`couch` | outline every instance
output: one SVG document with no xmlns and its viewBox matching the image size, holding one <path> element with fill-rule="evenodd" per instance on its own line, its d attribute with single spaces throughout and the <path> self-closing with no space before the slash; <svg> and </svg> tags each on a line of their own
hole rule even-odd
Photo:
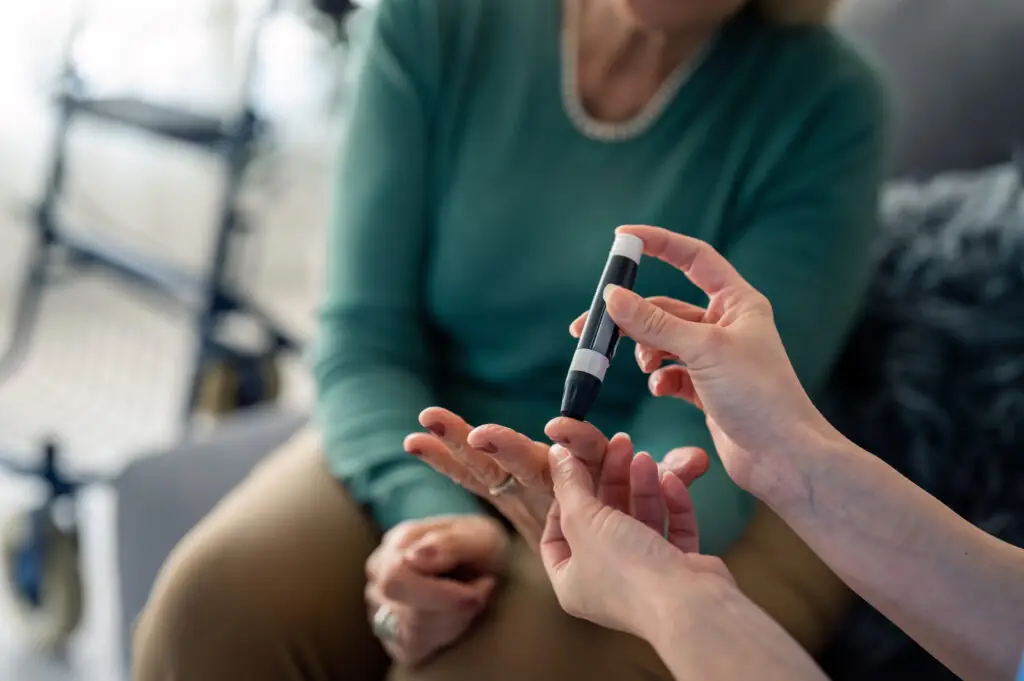
<svg viewBox="0 0 1024 681">
<path fill-rule="evenodd" d="M 889 83 L 894 121 L 889 173 L 892 178 L 927 177 L 948 169 L 972 169 L 1008 160 L 1017 142 L 1024 142 L 1024 2 L 1002 0 L 844 0 L 837 13 L 835 26 L 874 60 Z M 270 408 L 240 415 L 204 439 L 138 460 L 123 472 L 116 484 L 119 500 L 117 523 L 121 585 L 123 637 L 126 652 L 132 624 L 144 604 L 159 567 L 177 541 L 262 459 L 305 423 L 305 415 Z"/>
</svg>

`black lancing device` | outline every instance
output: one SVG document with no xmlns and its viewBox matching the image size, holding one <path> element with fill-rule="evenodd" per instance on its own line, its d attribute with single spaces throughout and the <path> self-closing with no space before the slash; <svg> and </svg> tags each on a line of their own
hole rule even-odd
<svg viewBox="0 0 1024 681">
<path fill-rule="evenodd" d="M 613 284 L 632 290 L 643 251 L 643 241 L 637 237 L 626 234 L 618 234 L 615 238 L 606 264 L 589 310 L 588 316 L 567 375 L 561 406 L 561 415 L 582 421 L 595 403 L 607 371 L 620 339 L 620 331 L 607 313 L 603 293 L 607 285 Z"/>
</svg>

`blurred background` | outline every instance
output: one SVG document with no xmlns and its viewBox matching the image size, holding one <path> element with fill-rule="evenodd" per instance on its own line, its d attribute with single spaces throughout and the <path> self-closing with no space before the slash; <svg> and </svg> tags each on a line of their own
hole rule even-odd
<svg viewBox="0 0 1024 681">
<path fill-rule="evenodd" d="M 304 423 L 313 394 L 302 351 L 312 335 L 332 186 L 331 168 L 352 74 L 363 10 L 337 18 L 301 0 L 0 0 L 0 625 L 0 681 L 119 681 L 125 678 L 128 634 L 167 552 L 253 465 Z M 839 366 L 831 414 L 844 430 L 981 526 L 1011 541 L 1024 542 L 1024 362 L 1024 270 L 1024 186 L 1018 153 L 1024 136 L 1024 2 L 1014 0 L 841 0 L 836 26 L 875 60 L 891 86 L 893 122 L 890 175 L 882 207 L 885 235 L 879 246 L 879 272 L 861 322 Z M 853 621 L 845 639 L 860 656 L 897 657 L 903 649 L 868 613 Z"/>
<path fill-rule="evenodd" d="M 30 3 L 2 0 L 0 9 L 0 354 L 0 432 L 0 522 L 5 522 L 7 598 L 0 598 L 0 679 L 121 679 L 121 628 L 114 529 L 116 493 L 110 483 L 132 461 L 199 431 L 202 417 L 185 428 L 182 417 L 196 372 L 208 415 L 232 411 L 248 377 L 253 385 L 241 403 L 257 403 L 271 395 L 300 411 L 312 396 L 300 351 L 276 353 L 275 333 L 296 351 L 309 339 L 321 272 L 322 234 L 329 210 L 330 168 L 345 91 L 347 31 L 308 3 L 254 0 L 48 0 Z M 15 549 L 55 529 L 68 539 L 78 536 L 83 600 L 64 584 L 37 603 L 46 571 L 73 569 L 71 557 L 44 559 L 54 542 L 41 541 L 35 558 Z M 40 529 L 28 512 L 45 502 L 52 486 L 10 468 L 37 468 L 48 441 L 57 444 L 59 489 L 82 482 L 75 504 L 56 503 L 56 528 Z M 232 337 L 206 344 L 202 371 L 196 371 L 199 323 L 216 302 L 219 333 Z"/>
</svg>

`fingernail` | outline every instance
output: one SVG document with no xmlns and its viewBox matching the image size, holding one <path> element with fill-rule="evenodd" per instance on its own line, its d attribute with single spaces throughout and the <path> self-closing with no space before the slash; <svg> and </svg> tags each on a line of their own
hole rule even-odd
<svg viewBox="0 0 1024 681">
<path fill-rule="evenodd" d="M 431 423 L 426 426 L 427 430 L 433 434 L 438 437 L 444 437 L 446 430 L 443 424 L 435 423 Z"/>
<path fill-rule="evenodd" d="M 479 607 L 480 604 L 479 599 L 472 597 L 468 597 L 460 600 L 460 606 L 465 609 L 473 609 Z"/>
<path fill-rule="evenodd" d="M 611 294 L 618 286 L 614 284 L 607 284 L 603 290 L 602 295 L 603 300 L 607 303 Z"/>
<path fill-rule="evenodd" d="M 477 448 L 482 451 L 488 453 L 493 454 L 498 452 L 498 447 L 491 442 L 486 442 Z"/>
<path fill-rule="evenodd" d="M 569 451 L 560 445 L 556 444 L 550 448 L 550 454 L 554 457 L 556 461 L 562 461 L 568 458 L 570 455 Z"/>
<path fill-rule="evenodd" d="M 422 452 L 420 450 L 416 449 L 412 449 L 407 451 L 407 453 L 413 456 L 418 456 L 416 457 L 422 456 Z"/>
<path fill-rule="evenodd" d="M 632 315 L 635 304 L 632 296 L 624 295 L 617 298 L 618 301 L 615 305 L 616 310 L 620 316 Z M 603 291 L 602 298 L 611 311 L 610 298 L 611 294 L 617 289 L 623 288 L 614 284 L 607 284 Z"/>
</svg>

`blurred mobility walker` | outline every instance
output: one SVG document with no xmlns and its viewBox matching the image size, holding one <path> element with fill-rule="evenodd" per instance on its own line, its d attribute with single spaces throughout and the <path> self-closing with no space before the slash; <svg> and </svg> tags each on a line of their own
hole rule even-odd
<svg viewBox="0 0 1024 681">
<path fill-rule="evenodd" d="M 197 410 L 220 414 L 274 400 L 279 390 L 278 359 L 282 353 L 298 351 L 300 345 L 252 302 L 235 290 L 229 280 L 233 243 L 247 229 L 237 204 L 240 187 L 266 126 L 252 104 L 251 86 L 262 27 L 280 7 L 280 0 L 271 0 L 257 21 L 247 56 L 244 96 L 240 112 L 228 121 L 136 99 L 91 96 L 68 51 L 56 96 L 57 120 L 54 147 L 43 195 L 31 219 L 34 241 L 16 304 L 13 334 L 6 351 L 0 354 L 0 382 L 15 371 L 30 344 L 45 289 L 74 271 L 99 270 L 169 302 L 187 306 L 194 313 L 195 347 L 182 418 L 187 428 Z M 81 117 L 133 129 L 211 153 L 224 162 L 226 177 L 207 274 L 195 277 L 157 259 L 69 229 L 57 210 L 64 187 L 68 139 L 74 122 Z M 78 624 L 82 614 L 82 585 L 78 563 L 78 539 L 75 521 L 65 528 L 56 522 L 54 512 L 62 503 L 74 509 L 74 495 L 83 485 L 110 482 L 102 478 L 70 478 L 62 473 L 58 442 L 46 442 L 37 467 L 20 467 L 0 454 L 0 466 L 40 480 L 48 487 L 45 502 L 7 527 L 0 539 L 6 588 L 20 618 L 18 624 L 32 644 L 51 651 L 59 650 Z M 241 348 L 224 338 L 223 328 L 228 320 L 243 317 L 257 326 L 264 340 L 257 350 Z M 317 3 L 338 30 L 352 5 L 346 0 Z M 72 46 L 78 31 L 74 31 L 69 42 Z"/>
</svg>

